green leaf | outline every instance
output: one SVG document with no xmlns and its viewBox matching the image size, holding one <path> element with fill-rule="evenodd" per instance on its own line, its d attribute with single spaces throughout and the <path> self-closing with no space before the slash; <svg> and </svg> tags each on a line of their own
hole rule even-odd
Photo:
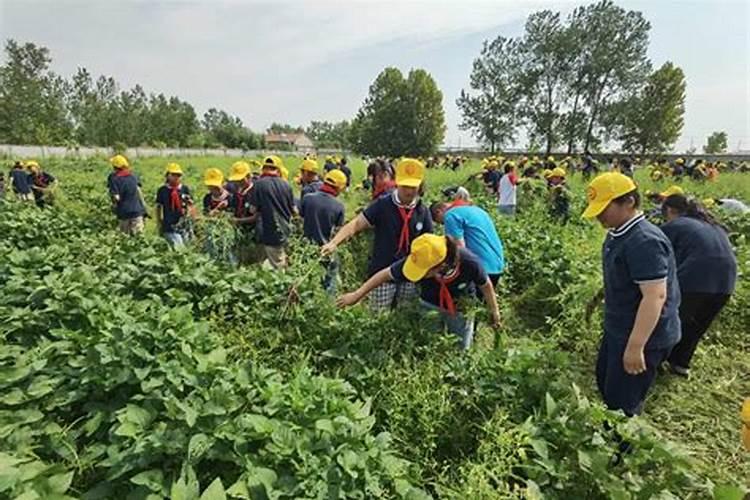
<svg viewBox="0 0 750 500">
<path fill-rule="evenodd" d="M 713 492 L 714 500 L 743 500 L 747 492 L 743 489 L 737 486 L 727 485 L 715 485 Z"/>
<path fill-rule="evenodd" d="M 164 479 L 162 471 L 157 469 L 151 469 L 137 474 L 130 479 L 131 482 L 137 485 L 143 486 L 156 493 L 162 493 L 164 490 Z"/>
<path fill-rule="evenodd" d="M 47 482 L 50 488 L 53 492 L 61 494 L 65 493 L 69 489 L 72 482 L 74 475 L 74 471 L 58 474 L 52 476 L 47 479 Z"/>
<path fill-rule="evenodd" d="M 200 497 L 200 500 L 226 500 L 226 493 L 222 483 L 221 479 L 217 477 L 209 486 L 203 493 Z"/>
<path fill-rule="evenodd" d="M 192 436 L 189 442 L 188 449 L 188 458 L 194 462 L 201 458 L 213 444 L 213 440 L 204 434 L 200 433 Z"/>
<path fill-rule="evenodd" d="M 557 409 L 557 404 L 549 393 L 546 393 L 545 398 L 545 404 L 547 417 L 552 417 L 555 413 Z"/>
<path fill-rule="evenodd" d="M 329 419 L 320 419 L 315 422 L 315 429 L 323 431 L 333 434 L 334 432 L 333 422 Z"/>
<path fill-rule="evenodd" d="M 246 481 L 241 476 L 231 487 L 227 489 L 226 494 L 231 498 L 250 499 L 250 493 Z"/>
</svg>

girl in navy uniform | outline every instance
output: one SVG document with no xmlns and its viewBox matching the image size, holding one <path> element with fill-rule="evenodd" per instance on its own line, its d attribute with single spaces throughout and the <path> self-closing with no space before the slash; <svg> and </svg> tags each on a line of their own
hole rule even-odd
<svg viewBox="0 0 750 500">
<path fill-rule="evenodd" d="M 677 272 L 682 298 L 679 310 L 682 329 L 682 338 L 669 355 L 669 366 L 672 372 L 684 376 L 688 376 L 691 361 L 700 340 L 733 293 L 737 277 L 737 263 L 725 228 L 721 225 L 697 203 L 681 194 L 675 194 L 666 198 L 662 205 L 662 214 L 666 222 L 661 228 L 673 245 L 677 264 Z"/>
<path fill-rule="evenodd" d="M 43 208 L 46 204 L 51 203 L 52 191 L 56 183 L 56 179 L 50 174 L 42 170 L 40 166 L 37 162 L 32 160 L 26 164 L 30 172 L 31 187 L 37 207 Z"/>
<path fill-rule="evenodd" d="M 639 208 L 640 198 L 633 180 L 617 171 L 599 175 L 589 186 L 587 193 L 589 203 L 583 215 L 588 218 L 596 217 L 603 226 L 609 229 L 602 251 L 605 307 L 604 314 L 604 333 L 599 352 L 596 368 L 597 384 L 606 405 L 612 410 L 621 410 L 628 416 L 639 414 L 656 375 L 658 366 L 663 362 L 680 339 L 680 319 L 678 313 L 680 298 L 675 258 L 671 243 L 661 230 L 646 220 Z"/>
</svg>

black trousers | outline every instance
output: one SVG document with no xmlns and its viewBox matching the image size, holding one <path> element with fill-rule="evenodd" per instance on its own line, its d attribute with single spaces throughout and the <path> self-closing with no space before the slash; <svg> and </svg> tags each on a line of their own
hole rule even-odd
<svg viewBox="0 0 750 500">
<path fill-rule="evenodd" d="M 683 293 L 679 311 L 682 329 L 682 337 L 680 341 L 673 349 L 668 359 L 671 364 L 685 368 L 690 368 L 690 362 L 701 339 L 730 297 L 728 294 Z"/>
</svg>

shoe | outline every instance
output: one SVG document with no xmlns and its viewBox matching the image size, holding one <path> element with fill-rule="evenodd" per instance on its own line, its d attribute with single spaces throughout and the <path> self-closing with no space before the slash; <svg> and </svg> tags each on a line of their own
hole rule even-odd
<svg viewBox="0 0 750 500">
<path fill-rule="evenodd" d="M 689 378 L 689 368 L 687 368 L 671 363 L 668 364 L 668 365 L 670 372 L 674 374 L 685 378 Z"/>
</svg>

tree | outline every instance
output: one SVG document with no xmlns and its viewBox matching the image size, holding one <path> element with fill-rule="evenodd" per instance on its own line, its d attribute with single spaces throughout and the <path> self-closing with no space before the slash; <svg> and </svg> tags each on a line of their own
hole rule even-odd
<svg viewBox="0 0 750 500">
<path fill-rule="evenodd" d="M 571 37 L 580 44 L 579 50 L 580 56 L 575 59 L 572 74 L 572 89 L 586 107 L 586 130 L 583 139 L 583 149 L 588 150 L 595 138 L 595 127 L 604 124 L 602 118 L 607 116 L 604 112 L 610 104 L 632 93 L 643 82 L 650 71 L 650 63 L 647 56 L 650 25 L 640 12 L 626 10 L 613 4 L 610 0 L 602 0 L 597 3 L 577 8 L 571 15 L 569 21 L 572 32 Z M 578 112 L 577 106 L 573 113 Z"/>
<path fill-rule="evenodd" d="M 220 145 L 229 148 L 236 148 L 245 150 L 258 149 L 263 145 L 263 138 L 259 135 L 254 133 L 244 126 L 241 119 L 230 115 L 226 112 L 211 108 L 204 115 L 202 125 L 204 136 L 204 146 L 215 146 Z M 201 139 L 193 134 L 191 140 L 194 142 Z"/>
<path fill-rule="evenodd" d="M 474 61 L 470 78 L 471 93 L 462 89 L 457 104 L 462 114 L 462 120 L 459 126 L 463 130 L 470 130 L 477 140 L 489 146 L 493 153 L 498 146 L 514 141 L 519 113 L 518 101 L 521 95 L 519 64 L 520 45 L 518 41 L 500 36 L 491 42 L 485 41 L 479 57 Z"/>
<path fill-rule="evenodd" d="M 707 139 L 707 142 L 703 149 L 706 154 L 721 154 L 726 152 L 728 139 L 726 132 L 720 131 L 722 132 L 717 131 L 712 133 Z"/>
<path fill-rule="evenodd" d="M 442 105 L 442 94 L 430 74 L 420 69 L 412 69 L 406 79 L 398 68 L 389 67 L 384 69 L 375 79 L 364 102 L 351 126 L 352 149 L 360 153 L 372 155 L 405 156 L 425 156 L 434 152 L 442 141 L 445 133 L 444 111 Z"/>
<path fill-rule="evenodd" d="M 72 128 L 65 106 L 68 84 L 60 77 L 49 70 L 51 60 L 48 49 L 31 43 L 21 45 L 14 40 L 8 40 L 5 46 L 7 63 L 0 67 L 0 141 L 8 143 L 33 144 L 63 143 L 71 138 Z"/>
<path fill-rule="evenodd" d="M 318 148 L 349 149 L 349 140 L 351 125 L 349 121 L 344 120 L 339 122 L 317 121 L 312 121 L 306 130 L 307 135 L 310 137 Z"/>
<path fill-rule="evenodd" d="M 275 123 L 274 121 L 268 129 L 268 133 L 279 134 L 297 134 L 304 133 L 304 128 L 300 126 L 296 127 L 288 124 Z"/>
<path fill-rule="evenodd" d="M 684 123 L 686 81 L 683 71 L 669 61 L 650 75 L 644 87 L 633 97 L 622 102 L 616 109 L 615 121 L 620 121 L 622 131 L 620 135 L 623 149 L 643 155 L 647 153 L 659 153 L 669 150 L 678 139 Z"/>
<path fill-rule="evenodd" d="M 571 32 L 563 26 L 560 20 L 560 14 L 545 10 L 529 16 L 526 23 L 524 37 L 521 43 L 522 61 L 522 68 L 520 76 L 521 88 L 524 98 L 521 110 L 528 123 L 529 139 L 533 141 L 542 140 L 546 146 L 547 155 L 559 144 L 563 116 L 561 109 L 565 102 L 567 74 L 571 69 L 576 54 Z"/>
</svg>

